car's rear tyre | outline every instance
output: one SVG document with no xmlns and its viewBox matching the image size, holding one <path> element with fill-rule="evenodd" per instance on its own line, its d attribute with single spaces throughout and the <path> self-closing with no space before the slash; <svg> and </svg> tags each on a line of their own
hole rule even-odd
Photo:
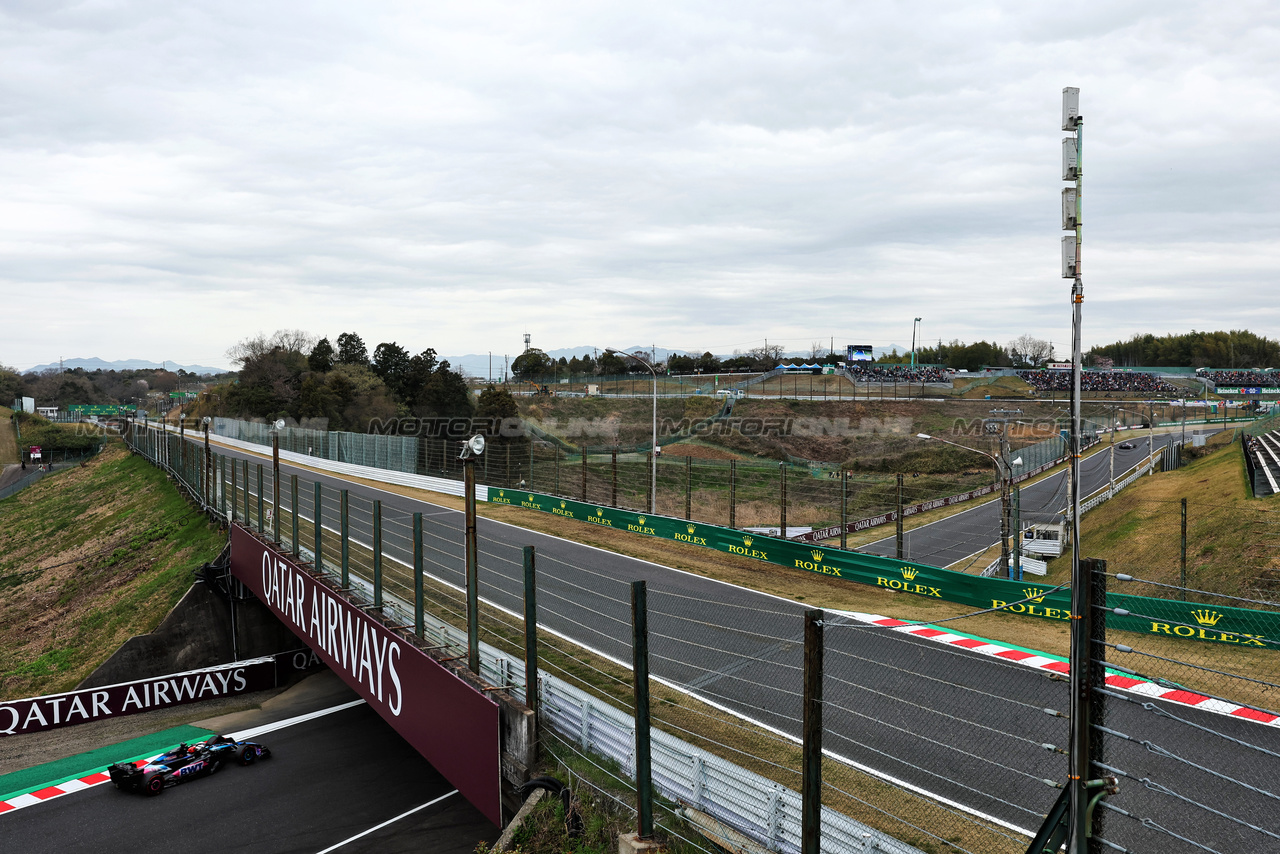
<svg viewBox="0 0 1280 854">
<path fill-rule="evenodd" d="M 160 774 L 155 774 L 143 783 L 144 791 L 148 796 L 156 796 L 162 794 L 164 790 L 164 777 Z"/>
<path fill-rule="evenodd" d="M 236 757 L 239 764 L 243 766 L 251 765 L 257 757 L 256 748 L 250 745 L 245 745 L 239 749 Z"/>
</svg>

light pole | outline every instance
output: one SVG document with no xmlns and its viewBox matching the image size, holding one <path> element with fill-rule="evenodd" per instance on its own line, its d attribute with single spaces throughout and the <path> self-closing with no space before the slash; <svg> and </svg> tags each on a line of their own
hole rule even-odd
<svg viewBox="0 0 1280 854">
<path fill-rule="evenodd" d="M 1010 560 L 1010 483 L 1012 466 L 1021 466 L 1022 462 L 1021 456 L 1010 462 L 1005 459 L 1003 434 L 1001 439 L 1002 451 L 1000 457 L 980 450 L 929 434 L 919 433 L 916 438 L 936 441 L 969 451 L 984 455 L 993 461 L 1000 489 L 1001 513 L 1001 557 L 1006 574 L 1012 578 L 1013 566 Z"/>
<path fill-rule="evenodd" d="M 1072 310 L 1072 403 L 1070 445 L 1071 516 L 1070 520 L 1071 556 L 1071 601 L 1070 672 L 1069 803 L 1066 849 L 1071 854 L 1083 854 L 1088 850 L 1087 803 L 1086 783 L 1092 774 L 1090 741 L 1092 734 L 1090 711 L 1093 678 L 1091 661 L 1092 587 L 1094 580 L 1081 566 L 1080 543 L 1081 383 L 1082 372 L 1081 349 L 1083 288 L 1082 275 L 1083 119 L 1079 107 L 1079 88 L 1067 87 L 1063 89 L 1061 130 L 1075 135 L 1062 139 L 1062 180 L 1076 184 L 1062 190 L 1062 230 L 1075 233 L 1062 239 L 1062 277 L 1072 280 L 1070 299 Z"/>
<path fill-rule="evenodd" d="M 656 405 L 657 401 L 656 384 L 656 371 L 650 363 L 642 358 L 626 352 L 613 349 L 606 349 L 605 353 L 617 355 L 632 359 L 645 367 L 652 374 L 652 429 L 651 462 L 650 513 L 656 516 L 656 484 L 657 458 L 659 450 L 657 444 L 657 426 Z"/>
<path fill-rule="evenodd" d="M 911 365 L 913 369 L 916 362 L 916 336 L 917 326 L 923 318 L 915 317 L 913 323 L 913 331 L 911 353 Z"/>
<path fill-rule="evenodd" d="M 282 418 L 273 423 L 271 431 L 272 439 L 273 497 L 272 517 L 273 515 L 272 534 L 272 541 L 279 544 L 280 486 L 279 441 L 279 432 L 286 425 Z"/>
<path fill-rule="evenodd" d="M 477 676 L 480 671 L 478 631 L 478 577 L 476 507 L 474 461 L 485 449 L 485 438 L 478 433 L 465 443 L 459 458 L 463 462 L 464 472 L 465 540 L 465 567 L 468 638 L 468 667 Z"/>
<path fill-rule="evenodd" d="M 211 461 L 209 439 L 209 431 L 212 419 L 208 416 L 202 417 L 202 424 L 204 435 L 204 453 L 203 470 L 204 492 L 208 501 L 209 483 L 211 469 Z"/>
</svg>

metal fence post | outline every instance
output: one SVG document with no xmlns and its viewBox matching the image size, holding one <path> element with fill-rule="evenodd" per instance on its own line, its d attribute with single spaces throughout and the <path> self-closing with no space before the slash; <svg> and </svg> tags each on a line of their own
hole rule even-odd
<svg viewBox="0 0 1280 854">
<path fill-rule="evenodd" d="M 1013 540 L 1012 553 L 1012 561 L 1010 573 L 1010 577 L 1020 581 L 1024 579 L 1021 565 L 1022 549 L 1021 543 L 1022 539 L 1020 519 L 1020 486 L 1014 485 L 1011 491 L 1012 517 L 1012 536 Z"/>
<path fill-rule="evenodd" d="M 840 544 L 841 551 L 847 549 L 848 494 L 848 470 L 842 468 L 841 476 L 842 480 L 841 497 L 841 521 Z"/>
<path fill-rule="evenodd" d="M 323 525 L 322 502 L 322 483 L 317 480 L 314 485 L 313 510 L 313 532 L 314 536 L 313 547 L 313 562 L 317 572 L 322 571 L 322 535 Z"/>
<path fill-rule="evenodd" d="M 381 500 L 374 500 L 372 515 L 373 586 L 374 606 L 381 607 L 383 603 L 382 576 L 382 557 Z"/>
<path fill-rule="evenodd" d="M 236 466 L 235 461 L 231 459 L 229 468 L 230 470 L 230 521 L 233 523 L 237 521 L 238 502 L 238 490 Z"/>
<path fill-rule="evenodd" d="M 617 459 L 618 449 L 616 445 L 612 449 L 611 455 L 612 477 L 611 507 L 617 508 L 618 474 L 618 464 Z"/>
<path fill-rule="evenodd" d="M 581 501 L 586 503 L 587 499 L 588 456 L 586 444 L 582 445 L 582 460 L 581 483 Z"/>
<path fill-rule="evenodd" d="M 736 527 L 736 460 L 730 460 L 730 484 L 729 507 L 729 518 L 728 525 L 731 529 Z"/>
<path fill-rule="evenodd" d="M 272 531 L 272 541 L 277 544 L 282 543 L 279 532 L 280 524 L 280 474 L 278 466 L 273 466 L 273 488 Z"/>
<path fill-rule="evenodd" d="M 1186 601 L 1187 573 L 1187 500 L 1184 496 L 1181 500 L 1181 522 L 1180 545 L 1180 583 L 1182 600 Z"/>
<path fill-rule="evenodd" d="M 414 512 L 413 517 L 413 557 L 414 577 L 415 613 L 415 635 L 421 640 L 424 636 L 424 589 L 423 566 L 423 543 L 422 512 Z"/>
<path fill-rule="evenodd" d="M 691 502 L 692 480 L 692 456 L 686 456 L 686 486 L 685 517 L 686 521 L 691 520 Z"/>
<path fill-rule="evenodd" d="M 299 530 L 298 501 L 298 478 L 297 474 L 290 474 L 291 526 L 291 554 L 297 559 L 300 555 Z"/>
<path fill-rule="evenodd" d="M 904 559 L 904 530 L 903 509 L 904 505 L 903 490 L 903 476 L 900 472 L 896 478 L 896 510 L 895 514 L 896 528 L 896 558 L 900 560 Z"/>
<path fill-rule="evenodd" d="M 227 459 L 225 455 L 218 455 L 218 478 L 217 495 L 219 507 L 219 512 L 224 520 L 227 518 L 226 495 L 226 475 Z"/>
<path fill-rule="evenodd" d="M 260 535 L 264 532 L 264 467 L 260 462 L 257 466 L 257 530 Z"/>
<path fill-rule="evenodd" d="M 804 617 L 804 651 L 802 729 L 802 815 L 801 854 L 820 854 L 821 832 L 822 768 L 823 654 L 824 649 L 823 626 L 823 610 L 806 610 Z"/>
<path fill-rule="evenodd" d="M 1083 583 L 1073 590 L 1073 612 L 1071 616 L 1070 657 L 1070 735 L 1068 777 L 1070 803 L 1067 851 L 1071 854 L 1087 854 L 1088 847 L 1086 820 L 1089 793 L 1085 786 L 1091 774 L 1091 749 L 1094 738 L 1089 716 L 1094 704 L 1092 656 L 1094 635 L 1093 578 L 1097 561 L 1083 558 L 1080 562 Z"/>
<path fill-rule="evenodd" d="M 538 671 L 538 654 L 535 549 L 533 546 L 525 546 L 523 550 L 524 582 L 525 667 L 525 704 L 531 711 L 534 728 L 533 747 L 532 753 L 536 756 L 537 746 L 537 731 L 540 701 L 538 695 L 539 676 Z"/>
<path fill-rule="evenodd" d="M 1106 698 L 1101 689 L 1105 686 L 1105 664 L 1107 657 L 1107 595 L 1108 581 L 1105 560 L 1094 559 L 1089 562 L 1092 591 L 1092 608 L 1094 615 L 1091 626 L 1090 641 L 1091 668 L 1090 673 L 1091 691 L 1090 695 L 1091 761 L 1097 763 L 1106 763 L 1104 735 L 1100 728 L 1106 726 Z M 1092 832 L 1094 839 L 1100 838 L 1105 810 L 1094 809 Z"/>
<path fill-rule="evenodd" d="M 246 459 L 242 461 L 242 466 L 241 470 L 242 476 L 244 499 L 244 522 L 247 527 L 251 525 L 251 496 L 249 470 L 249 461 Z"/>
<path fill-rule="evenodd" d="M 645 508 L 656 508 L 656 477 L 646 477 L 646 495 Z M 647 471 L 654 465 L 654 451 L 651 449 L 646 456 L 645 460 Z"/>
<path fill-rule="evenodd" d="M 341 587 L 344 591 L 349 588 L 349 494 L 348 489 L 341 489 L 340 494 L 340 532 L 341 554 Z"/>
<path fill-rule="evenodd" d="M 779 464 L 780 478 L 779 478 L 780 528 L 780 535 L 782 539 L 787 539 L 787 498 L 786 465 L 785 461 Z"/>
<path fill-rule="evenodd" d="M 653 833 L 649 690 L 647 614 L 646 586 L 644 581 L 634 581 L 631 586 L 633 632 L 632 637 L 633 683 L 636 734 L 635 739 L 635 770 L 637 805 L 638 835 L 640 839 L 650 839 Z"/>
</svg>

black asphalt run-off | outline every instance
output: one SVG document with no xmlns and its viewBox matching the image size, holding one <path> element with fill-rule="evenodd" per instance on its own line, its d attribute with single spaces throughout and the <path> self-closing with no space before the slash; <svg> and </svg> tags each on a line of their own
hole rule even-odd
<svg viewBox="0 0 1280 854">
<path fill-rule="evenodd" d="M 1041 745 L 1067 748 L 1067 722 L 1044 710 L 1068 711 L 1068 685 L 1049 674 L 961 649 L 832 617 L 827 624 L 825 749 L 971 810 L 1023 829 L 1035 830 L 1059 793 L 1042 780 L 1065 781 L 1066 757 Z M 648 582 L 651 675 L 795 738 L 800 732 L 803 605 L 488 519 L 478 520 L 480 593 L 485 600 L 519 615 L 522 611 L 522 546 L 533 545 L 538 555 L 540 625 L 624 663 L 630 660 L 630 581 Z M 312 482 L 322 482 L 325 526 L 337 529 L 340 488 L 351 492 L 351 538 L 371 543 L 371 501 L 382 500 L 385 557 L 412 566 L 411 513 L 422 512 L 427 573 L 460 588 L 464 585 L 464 522 L 462 512 L 282 463 L 282 534 L 288 527 L 289 474 L 299 475 L 299 514 L 312 518 Z M 1258 753 L 1121 702 L 1109 721 L 1116 729 L 1191 753 L 1215 756 L 1215 767 L 1250 767 Z M 1143 815 L 1193 838 L 1233 839 L 1241 832 L 1238 825 L 1168 798 L 1143 802 Z M 1196 799 L 1268 827 L 1276 822 L 1273 800 L 1235 787 L 1201 786 Z M 1161 704 L 1184 718 L 1280 752 L 1280 731 L 1173 704 Z M 1092 483 L 1105 482 L 1106 456 L 1091 458 Z M 1162 851 L 1199 850 L 1160 835 Z M 262 458 L 224 447 L 227 457 L 250 460 L 251 473 Z M 1144 750 L 1117 742 L 1111 754 L 1118 763 L 1128 750 Z M 266 461 L 264 491 L 270 505 L 270 461 Z M 1131 839 L 1146 840 L 1151 832 L 1139 826 Z M 1174 762 L 1175 779 L 1188 779 Z"/>
<path fill-rule="evenodd" d="M 0 849 L 6 852 L 69 854 L 76 852 L 183 852 L 187 854 L 226 854 L 231 851 L 258 854 L 315 854 L 446 794 L 454 788 L 366 704 L 265 734 L 258 740 L 272 750 L 273 757 L 243 768 L 236 764 L 170 788 L 155 797 L 117 791 L 109 782 L 0 816 Z M 499 831 L 460 795 L 456 794 L 339 849 L 342 854 L 416 852 L 426 851 L 471 854 L 480 840 L 495 841 Z"/>
</svg>

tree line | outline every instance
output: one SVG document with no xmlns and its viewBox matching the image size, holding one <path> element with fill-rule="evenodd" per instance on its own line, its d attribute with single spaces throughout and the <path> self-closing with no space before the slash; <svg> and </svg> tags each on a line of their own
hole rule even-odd
<svg viewBox="0 0 1280 854">
<path fill-rule="evenodd" d="M 55 406 L 64 411 L 69 404 L 129 404 L 144 405 L 151 394 L 196 389 L 213 377 L 203 377 L 180 370 L 176 372 L 157 369 L 104 370 L 100 369 L 90 371 L 80 368 L 59 371 L 55 369 L 21 374 L 16 370 L 0 366 L 0 405 L 9 406 L 16 398 L 31 397 L 41 406 Z"/>
<path fill-rule="evenodd" d="M 245 339 L 228 350 L 228 356 L 240 367 L 235 380 L 210 389 L 193 409 L 192 415 L 214 414 L 247 419 L 257 418 L 328 419 L 328 429 L 364 432 L 371 421 L 407 417 L 464 417 L 472 415 L 475 407 L 466 379 L 430 347 L 414 354 L 395 341 L 379 343 L 371 353 L 358 332 L 344 332 L 333 341 L 297 330 L 281 330 L 272 335 Z"/>
<path fill-rule="evenodd" d="M 1182 367 L 1238 369 L 1280 367 L 1280 343 L 1244 330 L 1205 332 L 1192 330 L 1188 333 L 1159 336 L 1138 333 L 1127 340 L 1090 349 L 1090 355 L 1102 366 L 1129 367 Z"/>
<path fill-rule="evenodd" d="M 653 365 L 661 374 L 711 374 L 741 372 L 766 372 L 795 359 L 823 365 L 843 364 L 847 354 L 831 351 L 826 342 L 814 342 L 806 355 L 788 357 L 783 344 L 768 344 L 721 358 L 708 351 L 700 355 L 673 354 L 665 361 Z M 957 340 L 934 347 L 922 346 L 915 351 L 916 364 L 944 365 L 954 370 L 979 370 L 984 367 L 1036 367 L 1053 358 L 1052 343 L 1023 335 L 1005 347 L 984 341 L 966 344 Z M 652 362 L 648 351 L 636 351 L 633 358 L 609 352 L 598 355 L 555 359 L 538 348 L 531 348 L 512 361 L 511 370 L 516 379 L 535 381 L 561 376 L 609 376 L 627 374 L 649 374 L 644 364 Z M 900 354 L 896 349 L 873 360 L 880 364 L 902 364 L 911 362 L 910 349 Z"/>
<path fill-rule="evenodd" d="M 1179 367 L 1254 368 L 1280 367 L 1280 343 L 1247 331 L 1192 332 L 1159 336 L 1149 334 L 1135 335 L 1128 340 L 1093 347 L 1082 355 L 1084 366 L 1103 369 L 1115 367 Z M 1037 369 L 1057 360 L 1070 360 L 1069 350 L 1060 354 L 1054 342 L 1024 334 L 1003 345 L 985 340 L 968 343 L 958 340 L 919 345 L 914 355 L 915 364 L 944 366 L 952 370 L 979 371 L 987 367 Z M 781 344 L 765 345 L 723 358 L 706 351 L 701 356 L 674 354 L 653 366 L 660 372 L 674 374 L 764 372 L 795 359 L 826 365 L 844 363 L 845 353 L 831 351 L 828 342 L 813 342 L 804 356 L 785 356 L 787 349 Z M 633 359 L 614 353 L 556 359 L 532 347 L 512 362 L 513 376 L 523 380 L 543 380 L 556 376 L 602 376 L 649 372 L 640 361 L 651 362 L 648 351 L 636 351 Z M 904 364 L 912 362 L 912 351 L 895 349 L 874 359 L 875 364 Z"/>
</svg>

